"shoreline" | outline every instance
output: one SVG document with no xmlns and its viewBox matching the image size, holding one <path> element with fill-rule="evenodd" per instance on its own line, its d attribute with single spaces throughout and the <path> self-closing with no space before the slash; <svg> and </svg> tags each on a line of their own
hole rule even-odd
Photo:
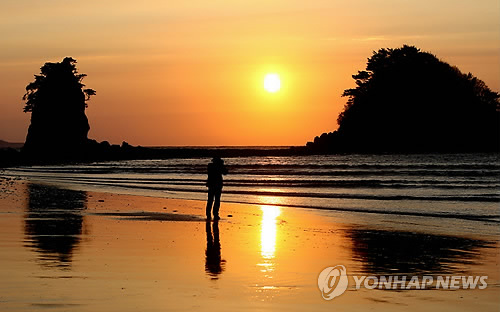
<svg viewBox="0 0 500 312">
<path fill-rule="evenodd" d="M 231 206 L 234 211 L 239 207 L 258 210 L 260 206 L 270 206 L 301 211 L 331 219 L 333 223 L 341 220 L 365 226 L 377 225 L 378 227 L 384 224 L 393 229 L 434 232 L 439 234 L 458 235 L 453 229 L 458 227 L 464 235 L 475 236 L 500 237 L 499 221 L 499 215 L 479 216 L 474 214 L 460 215 L 455 215 L 444 213 L 426 213 L 386 210 L 385 211 L 354 207 L 330 207 L 299 205 L 276 203 L 261 203 L 238 201 L 223 198 L 227 191 L 222 192 L 221 204 Z M 200 209 L 200 217 L 204 217 L 204 206 L 206 201 L 202 199 L 187 198 L 182 196 L 174 197 L 167 193 L 163 197 L 155 193 L 150 193 L 143 189 L 134 190 L 126 187 L 116 186 L 105 188 L 100 188 L 96 185 L 76 182 L 57 180 L 48 180 L 37 178 L 25 177 L 9 178 L 24 181 L 32 181 L 39 184 L 48 185 L 79 191 L 113 194 L 124 196 L 135 196 L 162 199 L 175 202 L 180 201 L 185 201 L 193 203 Z"/>
</svg>

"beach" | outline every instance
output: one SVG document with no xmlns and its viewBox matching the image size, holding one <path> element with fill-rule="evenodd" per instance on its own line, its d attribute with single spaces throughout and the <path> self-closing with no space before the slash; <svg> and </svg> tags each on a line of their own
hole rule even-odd
<svg viewBox="0 0 500 312">
<path fill-rule="evenodd" d="M 90 191 L 71 185 L 42 182 L 31 179 L 2 179 L 0 201 L 0 244 L 2 251 L 0 262 L 1 289 L 0 310 L 122 311 L 207 310 L 298 310 L 328 311 L 339 309 L 347 311 L 374 310 L 392 311 L 403 309 L 413 311 L 428 309 L 443 311 L 497 311 L 500 304 L 499 264 L 499 235 L 491 227 L 481 232 L 481 222 L 459 219 L 446 219 L 423 216 L 400 216 L 277 206 L 222 202 L 220 222 L 205 222 L 203 201 Z M 351 281 L 352 276 L 372 276 L 386 275 L 409 276 L 488 276 L 486 289 L 370 289 L 363 286 L 358 290 Z M 318 286 L 318 276 L 324 268 L 345 265 L 350 282 L 345 293 L 331 300 L 324 300 Z"/>
</svg>

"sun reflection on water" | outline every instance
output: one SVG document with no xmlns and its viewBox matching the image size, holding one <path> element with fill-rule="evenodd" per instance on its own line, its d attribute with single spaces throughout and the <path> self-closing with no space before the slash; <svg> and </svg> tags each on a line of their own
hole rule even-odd
<svg viewBox="0 0 500 312">
<path fill-rule="evenodd" d="M 263 205 L 261 209 L 263 213 L 262 217 L 261 230 L 261 255 L 263 259 L 269 260 L 274 258 L 276 249 L 277 225 L 277 218 L 281 212 L 279 207 L 275 206 L 271 206 Z M 266 263 L 268 267 L 272 263 Z"/>
<path fill-rule="evenodd" d="M 260 281 L 256 286 L 259 300 L 269 300 L 275 296 L 279 290 L 276 284 L 275 276 L 276 262 L 276 250 L 278 238 L 278 217 L 281 213 L 281 210 L 279 206 L 265 205 L 260 206 L 262 213 L 260 251 L 261 259 L 257 265 L 262 275 L 263 280 Z"/>
</svg>

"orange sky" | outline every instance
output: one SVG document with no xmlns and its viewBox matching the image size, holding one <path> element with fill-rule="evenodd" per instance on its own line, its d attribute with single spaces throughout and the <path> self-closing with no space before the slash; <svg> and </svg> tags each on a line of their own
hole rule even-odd
<svg viewBox="0 0 500 312">
<path fill-rule="evenodd" d="M 118 143 L 124 140 L 135 145 L 300 145 L 320 134 L 335 129 L 337 116 L 347 99 L 340 97 L 343 90 L 354 86 L 351 75 L 364 68 L 367 59 L 373 50 L 410 44 L 431 52 L 465 72 L 472 72 L 496 92 L 500 91 L 500 2 L 496 0 L 403 0 L 315 1 L 291 0 L 213 1 L 109 0 L 66 1 L 2 0 L 0 10 L 0 139 L 17 142 L 24 142 L 30 115 L 22 112 L 24 89 L 46 61 L 61 61 L 66 55 L 77 59 L 80 72 L 89 75 L 83 82 L 98 93 L 91 99 L 87 113 L 92 127 L 88 137 Z M 262 85 L 266 72 L 277 72 L 281 78 L 281 91 L 275 94 L 267 93 Z"/>
</svg>

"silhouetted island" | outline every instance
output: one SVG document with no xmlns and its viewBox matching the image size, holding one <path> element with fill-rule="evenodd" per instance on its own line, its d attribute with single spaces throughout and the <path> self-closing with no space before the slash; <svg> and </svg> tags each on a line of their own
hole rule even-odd
<svg viewBox="0 0 500 312">
<path fill-rule="evenodd" d="M 86 88 L 82 81 L 87 75 L 78 73 L 76 66 L 76 60 L 70 57 L 66 57 L 59 63 L 46 62 L 41 68 L 40 74 L 35 75 L 35 80 L 26 86 L 26 94 L 22 97 L 25 102 L 24 111 L 31 113 L 31 121 L 25 142 L 20 152 L 14 149 L 4 149 L 0 151 L 2 158 L 0 166 L 4 166 L 20 164 L 47 163 L 55 163 L 73 161 L 99 160 L 133 158 L 137 157 L 140 150 L 124 142 L 120 145 L 111 145 L 108 141 L 98 142 L 87 137 L 90 127 L 85 111 L 89 98 L 96 94 L 95 90 Z"/>
<path fill-rule="evenodd" d="M 349 97 L 344 110 L 338 117 L 339 130 L 316 137 L 313 142 L 308 142 L 304 151 L 315 153 L 356 152 L 487 152 L 498 151 L 499 135 L 499 94 L 490 90 L 485 83 L 472 75 L 462 73 L 459 69 L 440 60 L 432 54 L 424 52 L 413 46 L 404 45 L 401 49 L 381 49 L 373 54 L 368 60 L 366 69 L 352 76 L 358 87 L 345 90 L 342 96 Z"/>
<path fill-rule="evenodd" d="M 31 121 L 23 150 L 27 155 L 38 158 L 59 158 L 64 159 L 73 157 L 84 151 L 88 140 L 87 135 L 90 128 L 85 112 L 86 102 L 96 92 L 91 89 L 82 89 L 85 85 L 81 82 L 86 75 L 77 73 L 76 60 L 66 56 L 61 63 L 46 63 L 41 68 L 41 73 L 35 76 L 35 80 L 26 86 L 26 93 L 23 98 L 26 102 L 23 112 L 31 112 Z"/>
</svg>

